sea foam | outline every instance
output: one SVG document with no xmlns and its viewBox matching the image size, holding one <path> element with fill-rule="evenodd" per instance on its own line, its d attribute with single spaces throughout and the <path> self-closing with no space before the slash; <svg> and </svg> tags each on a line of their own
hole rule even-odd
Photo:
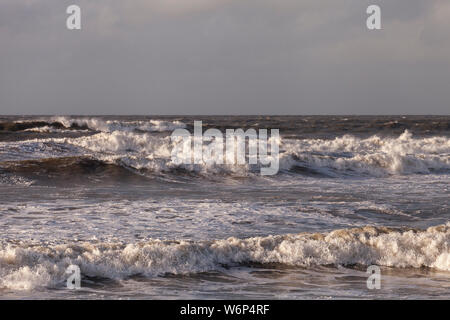
<svg viewBox="0 0 450 320">
<path fill-rule="evenodd" d="M 450 271 L 450 223 L 422 230 L 404 229 L 395 229 L 384 227 L 367 227 L 337 230 L 327 233 L 306 233 L 247 238 L 247 239 L 232 238 L 210 241 L 165 240 L 152 239 L 136 243 L 110 242 L 75 242 L 45 243 L 17 241 L 2 241 L 0 247 L 0 287 L 15 290 L 30 290 L 37 287 L 62 285 L 66 276 L 65 271 L 70 264 L 79 265 L 83 276 L 116 279 L 122 279 L 135 275 L 150 277 L 168 274 L 184 274 L 223 270 L 224 267 L 243 266 L 253 263 L 266 264 L 281 264 L 305 268 L 321 265 L 375 265 L 399 268 L 432 268 L 438 270 Z"/>
</svg>

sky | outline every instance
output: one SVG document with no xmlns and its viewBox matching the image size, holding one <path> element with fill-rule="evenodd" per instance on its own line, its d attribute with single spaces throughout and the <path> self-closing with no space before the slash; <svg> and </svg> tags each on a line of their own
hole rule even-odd
<svg viewBox="0 0 450 320">
<path fill-rule="evenodd" d="M 138 114 L 142 115 L 255 114 L 450 114 L 450 0 L 161 0 L 68 0 L 0 0 L 0 114 Z M 81 8 L 81 30 L 67 30 L 66 25 L 66 8 L 73 3 Z M 382 30 L 367 30 L 367 7 L 372 4 L 381 6 Z"/>
</svg>

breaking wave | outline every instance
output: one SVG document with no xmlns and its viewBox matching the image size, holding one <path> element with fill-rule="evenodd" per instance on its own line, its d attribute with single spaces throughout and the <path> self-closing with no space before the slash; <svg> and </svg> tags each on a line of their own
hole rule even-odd
<svg viewBox="0 0 450 320">
<path fill-rule="evenodd" d="M 280 139 L 280 173 L 321 176 L 328 177 L 357 176 L 382 177 L 392 175 L 425 174 L 446 174 L 450 172 L 450 138 L 444 136 L 424 137 L 414 137 L 408 130 L 396 137 L 380 137 L 376 135 L 366 138 L 346 135 L 332 139 Z M 92 158 L 104 162 L 138 170 L 160 173 L 170 172 L 177 174 L 181 171 L 208 175 L 217 173 L 241 176 L 259 174 L 262 165 L 218 164 L 205 162 L 198 164 L 175 164 L 171 158 L 171 152 L 176 144 L 167 133 L 163 135 L 136 131 L 136 126 L 131 126 L 129 130 L 112 130 L 115 125 L 123 126 L 123 124 L 103 122 L 97 123 L 95 119 L 87 119 L 85 125 L 105 131 L 76 138 L 37 139 L 15 142 L 0 142 L 0 151 L 3 161 L 11 161 L 81 156 Z M 168 124 L 157 123 L 160 129 Z M 76 122 L 81 126 L 84 122 Z M 64 125 L 70 125 L 72 120 Z M 209 146 L 204 145 L 204 150 Z"/>
<path fill-rule="evenodd" d="M 280 140 L 280 170 L 286 172 L 316 174 L 328 176 L 338 176 L 343 174 L 354 175 L 384 176 L 395 174 L 436 173 L 447 173 L 450 169 L 450 139 L 446 137 L 414 138 L 410 132 L 406 131 L 397 138 L 382 138 L 374 136 L 365 139 L 347 135 L 330 140 L 312 139 L 296 140 L 286 139 Z M 92 136 L 66 140 L 68 143 L 94 152 L 102 160 L 119 162 L 137 169 L 148 169 L 152 171 L 168 171 L 181 168 L 188 171 L 211 173 L 221 172 L 244 175 L 254 172 L 259 172 L 260 166 L 256 165 L 219 165 L 204 163 L 197 165 L 175 165 L 171 159 L 171 154 L 174 144 L 169 137 L 158 137 L 148 134 L 139 134 L 132 132 L 116 131 L 112 133 L 101 133 Z"/>
<path fill-rule="evenodd" d="M 65 270 L 71 264 L 79 265 L 83 276 L 113 279 L 123 279 L 135 275 L 150 277 L 168 274 L 184 274 L 213 271 L 220 271 L 224 268 L 254 264 L 279 264 L 307 268 L 319 265 L 369 265 L 373 264 L 398 268 L 431 268 L 439 270 L 450 271 L 450 223 L 422 230 L 398 229 L 383 227 L 368 227 L 337 230 L 327 233 L 307 233 L 259 237 L 245 239 L 233 238 L 210 241 L 179 241 L 150 240 L 134 243 L 112 242 L 89 242 L 39 243 L 5 240 L 0 243 L 0 287 L 15 290 L 30 290 L 37 287 L 62 285 L 66 277 Z"/>
<path fill-rule="evenodd" d="M 379 176 L 402 174 L 448 173 L 450 169 L 450 138 L 444 137 L 414 138 L 412 134 L 407 130 L 398 137 L 380 137 L 375 135 L 368 138 L 363 138 L 347 135 L 330 140 L 316 139 L 309 139 L 285 141 L 284 146 L 285 152 L 280 161 L 285 169 L 302 169 L 330 176 L 335 176 L 341 174 Z"/>
<path fill-rule="evenodd" d="M 57 117 L 52 117 L 53 121 L 63 124 L 64 127 L 69 128 L 73 127 L 86 128 L 91 130 L 110 133 L 116 131 L 131 131 L 154 132 L 172 131 L 178 128 L 186 128 L 185 124 L 179 121 L 150 120 L 146 121 L 131 121 L 105 120 L 94 118 L 79 118 Z"/>
<path fill-rule="evenodd" d="M 70 130 L 88 130 L 100 132 L 127 131 L 158 132 L 171 131 L 180 128 L 184 128 L 187 126 L 180 121 L 151 120 L 145 121 L 131 121 L 105 120 L 97 118 L 74 118 L 62 116 L 56 116 L 48 119 L 25 121 L 4 122 L 0 124 L 0 131 L 10 131 L 14 132 L 18 131 L 41 132 L 66 132 Z"/>
</svg>

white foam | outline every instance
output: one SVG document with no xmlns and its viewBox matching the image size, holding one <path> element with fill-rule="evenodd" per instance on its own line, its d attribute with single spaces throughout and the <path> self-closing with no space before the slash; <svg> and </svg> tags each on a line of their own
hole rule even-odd
<svg viewBox="0 0 450 320">
<path fill-rule="evenodd" d="M 49 126 L 42 126 L 44 127 L 40 127 L 30 128 L 23 131 L 30 132 L 49 133 L 60 133 L 71 132 L 68 130 L 60 129 Z"/>
<path fill-rule="evenodd" d="M 280 139 L 280 170 L 288 171 L 297 166 L 331 176 L 348 175 L 366 175 L 380 177 L 391 175 L 400 175 L 447 172 L 450 170 L 450 138 L 444 137 L 415 138 L 406 130 L 400 137 L 375 137 L 363 138 L 347 135 L 330 140 L 316 139 L 290 140 L 292 139 Z M 172 161 L 171 154 L 176 142 L 172 141 L 168 135 L 156 135 L 149 132 L 135 132 L 135 126 L 131 126 L 126 129 L 114 130 L 116 123 L 100 122 L 96 119 L 85 119 L 95 128 L 102 128 L 106 131 L 92 135 L 75 138 L 38 139 L 16 142 L 0 142 L 0 155 L 7 160 L 19 160 L 23 157 L 33 159 L 44 157 L 80 155 L 80 148 L 84 149 L 83 153 L 101 160 L 115 163 L 138 169 L 148 169 L 155 172 L 164 172 L 180 168 L 189 171 L 208 174 L 223 173 L 244 176 L 260 172 L 260 165 L 239 164 L 215 164 L 205 161 L 195 165 L 184 164 L 178 165 Z M 159 123 L 161 131 L 167 125 Z M 204 144 L 203 155 L 208 146 Z"/>
<path fill-rule="evenodd" d="M 142 133 L 122 131 L 116 131 L 109 133 L 103 132 L 90 136 L 71 139 L 66 139 L 58 141 L 84 148 L 95 155 L 95 157 L 103 161 L 112 162 L 137 169 L 147 169 L 156 172 L 165 172 L 180 168 L 193 172 L 204 173 L 230 173 L 242 175 L 247 175 L 251 168 L 248 164 L 238 165 L 225 165 L 210 163 L 204 161 L 199 164 L 177 164 L 172 161 L 171 153 L 176 142 L 172 141 L 170 136 L 157 136 L 147 133 Z M 204 145 L 204 151 L 208 146 Z"/>
<path fill-rule="evenodd" d="M 330 174 L 342 172 L 380 176 L 396 174 L 428 173 L 441 170 L 450 170 L 450 139 L 446 137 L 413 138 L 412 134 L 407 130 L 398 137 L 384 137 L 372 136 L 368 138 L 363 138 L 347 135 L 330 140 L 316 139 L 292 140 L 285 140 L 283 145 L 285 152 L 280 160 L 280 164 L 287 170 L 295 165 L 305 166 L 326 174 Z"/>
<path fill-rule="evenodd" d="M 193 242 L 184 240 L 172 241 L 152 240 L 134 243 L 108 242 L 91 243 L 87 242 L 55 244 L 34 244 L 26 242 L 11 243 L 3 241 L 0 247 L 0 287 L 18 290 L 23 289 L 27 290 L 41 286 L 52 286 L 63 282 L 65 269 L 71 264 L 79 265 L 83 275 L 119 279 L 138 274 L 150 277 L 167 273 L 180 274 L 220 270 L 225 266 L 232 266 L 250 263 L 277 263 L 308 268 L 315 265 L 351 265 L 355 264 L 387 266 L 401 268 L 411 267 L 416 268 L 427 267 L 450 272 L 450 223 L 423 230 L 397 230 L 381 227 L 371 227 L 337 230 L 324 234 L 312 234 L 308 233 L 250 238 L 246 239 L 230 238 L 222 240 Z"/>
<path fill-rule="evenodd" d="M 172 131 L 178 128 L 186 128 L 185 124 L 179 121 L 152 120 L 146 121 L 128 121 L 108 120 L 104 120 L 97 118 L 73 118 L 61 116 L 56 117 L 52 117 L 51 121 L 59 122 L 68 128 L 73 125 L 77 125 L 81 127 L 86 127 L 92 130 L 110 133 L 116 131 L 132 131 L 136 130 L 152 132 Z"/>
<path fill-rule="evenodd" d="M 375 136 L 363 139 L 348 135 L 330 140 L 313 139 L 297 140 L 282 139 L 281 146 L 280 165 L 282 169 L 289 170 L 295 166 L 303 166 L 329 175 L 346 174 L 381 176 L 396 174 L 409 174 L 438 172 L 444 170 L 450 170 L 450 139 L 445 137 L 414 138 L 407 130 L 397 138 L 382 138 Z M 120 159 L 132 167 L 145 168 L 157 171 L 169 170 L 175 167 L 181 167 L 189 171 L 204 172 L 230 172 L 234 174 L 245 175 L 258 170 L 255 166 L 245 165 L 216 165 L 205 162 L 199 165 L 184 165 L 178 166 L 172 163 L 170 156 L 173 144 L 168 137 L 159 137 L 131 132 L 116 131 L 112 133 L 103 133 L 89 137 L 83 137 L 70 142 L 96 152 L 109 153 L 115 153 L 115 159 Z"/>
</svg>

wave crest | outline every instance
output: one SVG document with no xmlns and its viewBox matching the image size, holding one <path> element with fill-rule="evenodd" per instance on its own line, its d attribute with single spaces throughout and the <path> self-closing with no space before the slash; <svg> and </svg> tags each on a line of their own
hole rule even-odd
<svg viewBox="0 0 450 320">
<path fill-rule="evenodd" d="M 63 116 L 55 116 L 48 119 L 25 121 L 4 122 L 0 123 L 0 131 L 9 131 L 11 132 L 22 131 L 42 133 L 63 133 L 75 130 L 80 131 L 86 131 L 88 130 L 100 132 L 128 131 L 149 132 L 159 132 L 172 131 L 178 128 L 184 128 L 187 126 L 180 121 L 174 120 L 175 121 L 155 120 L 153 119 L 145 121 L 131 121 L 105 120 L 98 118 L 74 118 Z"/>
<path fill-rule="evenodd" d="M 334 176 L 341 173 L 361 175 L 380 176 L 395 174 L 404 174 L 446 172 L 450 171 L 450 139 L 446 137 L 414 138 L 410 132 L 406 131 L 398 137 L 386 137 L 382 138 L 376 135 L 365 139 L 349 135 L 338 137 L 332 140 L 312 139 L 284 141 L 284 147 L 285 151 L 279 163 L 286 169 L 299 167 L 330 176 Z"/>
<path fill-rule="evenodd" d="M 298 140 L 284 138 L 280 139 L 280 172 L 304 175 L 314 175 L 330 177 L 353 176 L 359 177 L 363 176 L 380 177 L 392 175 L 427 174 L 450 173 L 450 138 L 442 136 L 428 137 L 414 137 L 406 130 L 402 135 L 395 137 L 384 137 L 374 136 L 363 138 L 347 135 L 330 140 L 320 139 L 304 139 Z M 183 171 L 208 175 L 217 173 L 236 176 L 246 176 L 259 173 L 262 165 L 236 164 L 214 164 L 205 160 L 199 164 L 177 164 L 172 161 L 171 153 L 176 143 L 166 134 L 153 134 L 149 132 L 138 132 L 134 130 L 115 130 L 111 132 L 101 132 L 76 138 L 35 139 L 17 142 L 0 142 L 0 152 L 4 161 L 62 157 L 85 156 L 109 163 L 135 169 L 159 173 L 169 172 L 176 173 Z M 204 144 L 203 148 L 204 152 L 208 146 Z"/>
<path fill-rule="evenodd" d="M 174 241 L 152 240 L 134 243 L 108 242 L 94 243 L 90 242 L 51 244 L 3 241 L 0 246 L 0 287 L 16 290 L 29 290 L 39 286 L 53 286 L 63 283 L 65 278 L 64 272 L 70 264 L 78 265 L 85 276 L 118 279 L 139 275 L 150 277 L 167 274 L 182 274 L 222 270 L 224 266 L 231 267 L 253 263 L 266 264 L 274 263 L 307 268 L 316 265 L 376 265 L 400 268 L 417 268 L 426 267 L 441 270 L 450 271 L 450 222 L 445 225 L 431 227 L 426 230 L 396 229 L 384 227 L 369 227 L 337 230 L 327 233 L 307 233 L 250 238 L 246 239 L 232 238 L 221 240 L 196 242 L 183 240 Z"/>
<path fill-rule="evenodd" d="M 117 131 L 128 131 L 157 132 L 172 131 L 178 128 L 184 128 L 187 126 L 180 121 L 149 120 L 147 121 L 130 121 L 108 120 L 104 120 L 96 118 L 80 118 L 58 117 L 54 117 L 51 119 L 55 122 L 60 123 L 67 128 L 83 128 L 95 131 L 105 132 L 109 133 Z"/>
</svg>

